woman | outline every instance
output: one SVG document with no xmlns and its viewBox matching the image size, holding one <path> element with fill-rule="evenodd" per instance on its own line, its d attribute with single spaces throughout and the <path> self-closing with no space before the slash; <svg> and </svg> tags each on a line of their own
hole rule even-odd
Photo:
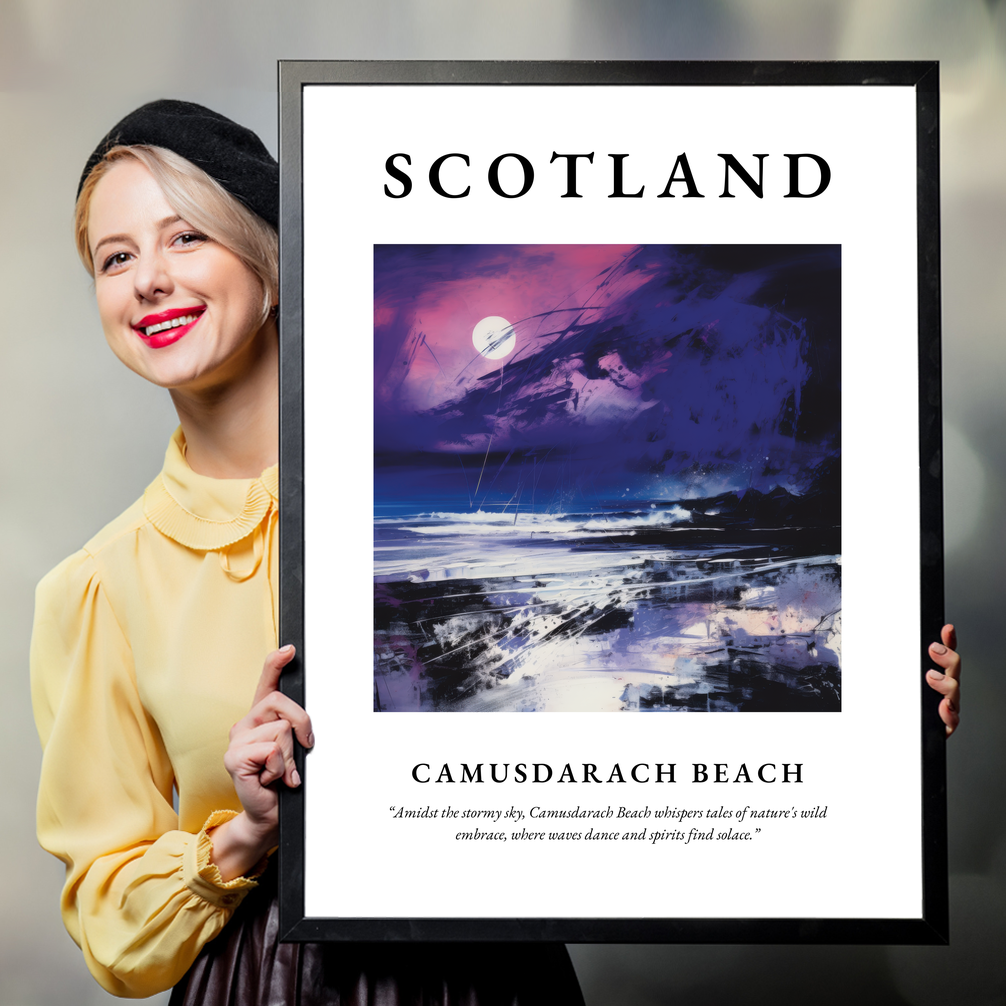
<svg viewBox="0 0 1006 1006">
<path fill-rule="evenodd" d="M 75 213 L 78 252 L 93 277 L 105 338 L 126 367 L 170 392 L 181 423 L 169 445 L 163 470 L 137 502 L 46 577 L 39 586 L 32 646 L 32 697 L 44 752 L 38 809 L 39 839 L 66 867 L 62 917 L 100 985 L 119 996 L 147 996 L 175 985 L 172 1003 L 342 1003 L 350 1001 L 583 1004 L 569 958 L 562 946 L 279 945 L 270 852 L 277 843 L 277 785 L 300 785 L 293 759 L 294 737 L 307 748 L 314 742 L 308 714 L 276 689 L 293 649 L 276 647 L 278 395 L 277 268 L 278 173 L 276 164 L 254 133 L 198 105 L 159 100 L 128 115 L 104 138 L 84 169 Z"/>
</svg>

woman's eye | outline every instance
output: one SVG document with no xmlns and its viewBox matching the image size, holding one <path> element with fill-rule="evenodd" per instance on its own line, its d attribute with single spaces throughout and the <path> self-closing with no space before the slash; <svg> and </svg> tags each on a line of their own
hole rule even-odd
<svg viewBox="0 0 1006 1006">
<path fill-rule="evenodd" d="M 128 262 L 130 258 L 129 252 L 119 252 L 111 255 L 105 259 L 102 268 L 102 272 L 106 272 L 113 271 Z"/>
<path fill-rule="evenodd" d="M 207 240 L 206 236 L 198 232 L 191 231 L 182 233 L 175 238 L 174 242 L 177 246 L 188 247 L 205 242 Z"/>
</svg>

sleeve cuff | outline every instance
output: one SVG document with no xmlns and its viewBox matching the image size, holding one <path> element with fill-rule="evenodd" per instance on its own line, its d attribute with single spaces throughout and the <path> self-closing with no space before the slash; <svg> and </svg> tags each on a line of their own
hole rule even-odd
<svg viewBox="0 0 1006 1006">
<path fill-rule="evenodd" d="M 241 903 L 248 891 L 258 886 L 255 878 L 261 875 L 268 864 L 268 856 L 264 857 L 248 875 L 224 881 L 217 866 L 211 862 L 212 844 L 208 831 L 236 817 L 238 812 L 231 810 L 213 811 L 206 821 L 198 835 L 186 845 L 183 858 L 183 877 L 187 887 L 200 897 L 220 908 L 232 910 Z"/>
</svg>

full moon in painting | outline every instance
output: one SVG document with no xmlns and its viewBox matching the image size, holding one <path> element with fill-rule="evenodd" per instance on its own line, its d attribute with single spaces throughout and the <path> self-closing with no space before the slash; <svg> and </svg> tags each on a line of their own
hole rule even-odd
<svg viewBox="0 0 1006 1006">
<path fill-rule="evenodd" d="M 513 327 L 505 318 L 498 316 L 490 316 L 484 318 L 476 324 L 473 331 L 472 338 L 475 349 L 484 357 L 490 359 L 501 359 L 507 356 L 515 349 L 516 341 Z"/>
</svg>

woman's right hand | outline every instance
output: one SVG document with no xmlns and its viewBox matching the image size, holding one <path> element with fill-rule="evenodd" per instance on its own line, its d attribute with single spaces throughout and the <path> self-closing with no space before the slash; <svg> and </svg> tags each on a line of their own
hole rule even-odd
<svg viewBox="0 0 1006 1006">
<path fill-rule="evenodd" d="M 945 725 L 946 736 L 949 737 L 958 727 L 960 720 L 960 692 L 961 658 L 957 651 L 958 644 L 955 627 L 951 624 L 943 625 L 941 633 L 941 642 L 931 644 L 929 648 L 930 657 L 944 670 L 929 669 L 926 676 L 928 685 L 943 696 L 939 706 L 939 714 Z"/>
<path fill-rule="evenodd" d="M 232 727 L 224 762 L 243 808 L 242 813 L 209 832 L 213 848 L 211 857 L 226 882 L 251 870 L 278 841 L 278 792 L 274 784 L 281 780 L 292 789 L 298 787 L 301 781 L 295 765 L 293 743 L 294 733 L 304 747 L 311 748 L 314 742 L 310 717 L 302 707 L 278 690 L 279 679 L 283 669 L 296 654 L 293 645 L 269 653 L 249 713 Z"/>
</svg>

